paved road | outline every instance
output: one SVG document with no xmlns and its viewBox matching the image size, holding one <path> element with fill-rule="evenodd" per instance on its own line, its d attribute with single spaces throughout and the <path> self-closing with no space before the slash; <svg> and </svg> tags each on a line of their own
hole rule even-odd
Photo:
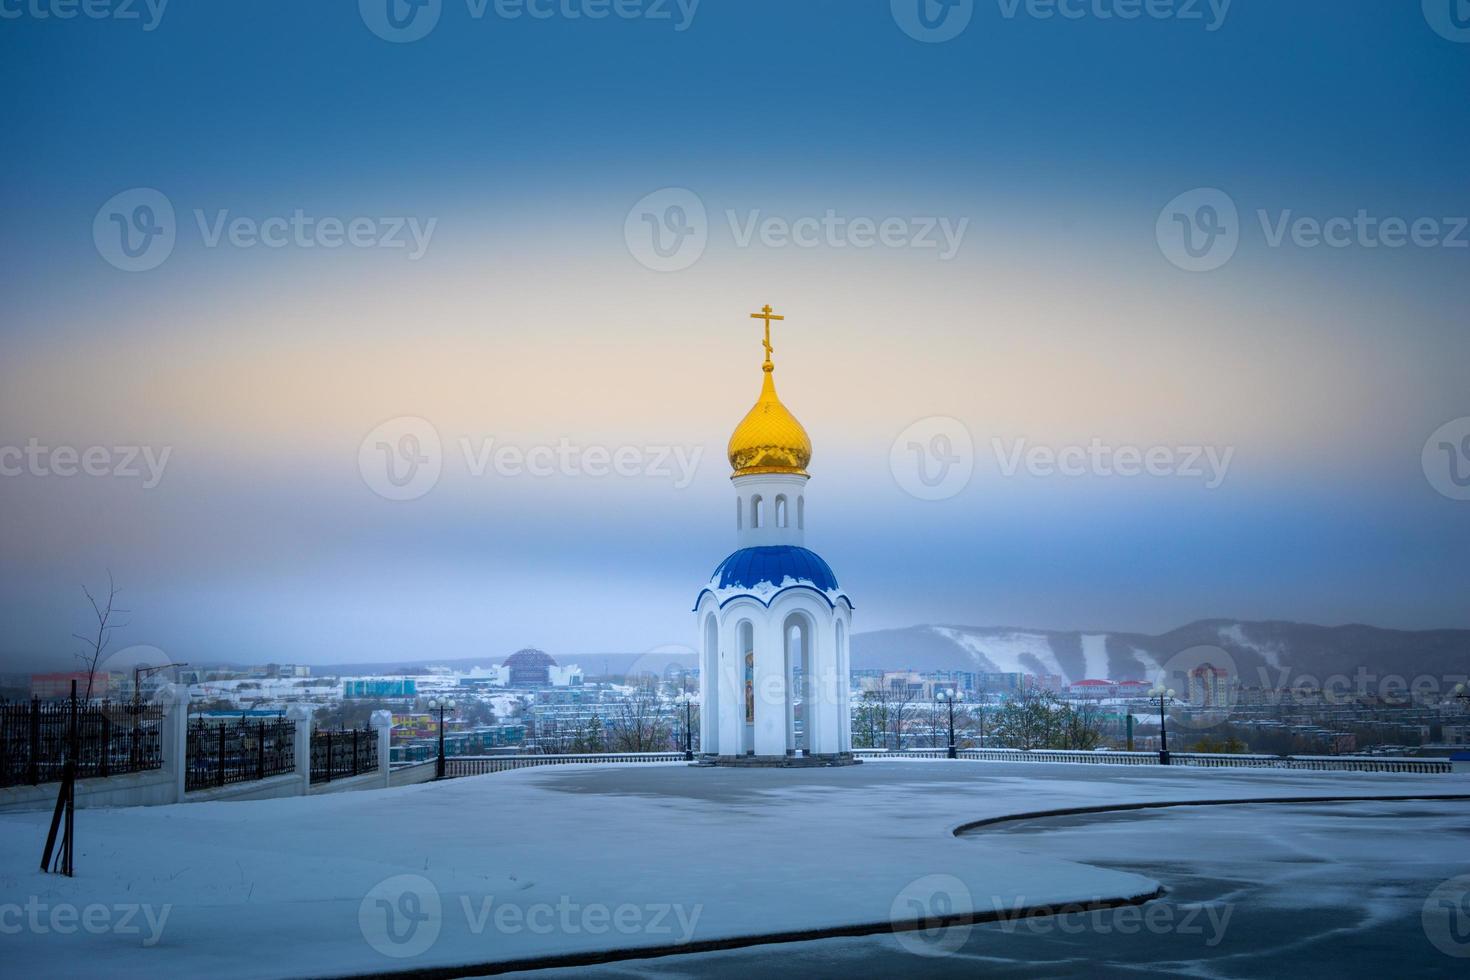
<svg viewBox="0 0 1470 980">
<path fill-rule="evenodd" d="M 1470 899 L 1458 884 L 1435 895 L 1441 943 L 1458 958 L 1434 945 L 1423 918 L 1426 901 L 1449 878 L 1470 874 L 1470 804 L 1418 802 L 1197 807 L 1063 818 L 978 830 L 972 833 L 1023 850 L 1145 874 L 1167 884 L 1169 895 L 1145 907 L 1088 912 L 914 934 L 817 941 L 640 961 L 572 971 L 538 971 L 531 977 L 711 977 L 747 980 L 759 973 L 851 978 L 865 976 L 1128 977 L 1188 974 L 1213 978 L 1464 977 L 1470 974 Z M 1437 902 L 1447 896 L 1458 909 Z"/>
</svg>

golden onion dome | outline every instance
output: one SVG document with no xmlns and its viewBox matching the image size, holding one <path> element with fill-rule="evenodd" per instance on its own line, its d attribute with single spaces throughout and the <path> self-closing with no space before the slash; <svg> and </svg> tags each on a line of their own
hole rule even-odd
<svg viewBox="0 0 1470 980">
<path fill-rule="evenodd" d="M 773 380 L 774 367 L 768 355 L 763 367 L 764 375 L 761 392 L 756 403 L 736 427 L 729 441 L 727 451 L 734 477 L 780 473 L 807 476 L 806 468 L 812 456 L 812 444 L 804 428 L 778 398 Z"/>
</svg>

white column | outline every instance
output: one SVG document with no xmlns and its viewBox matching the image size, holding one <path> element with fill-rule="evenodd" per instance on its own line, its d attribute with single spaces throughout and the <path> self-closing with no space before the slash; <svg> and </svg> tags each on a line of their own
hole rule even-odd
<svg viewBox="0 0 1470 980">
<path fill-rule="evenodd" d="M 715 614 L 706 608 L 697 618 L 697 633 L 699 640 L 699 660 L 700 675 L 699 696 L 700 724 L 700 754 L 718 753 L 720 740 L 716 719 L 721 713 L 718 702 L 720 697 L 720 639 L 717 620 L 713 646 L 711 647 L 708 622 Z"/>
<path fill-rule="evenodd" d="M 834 729 L 836 714 L 834 708 L 832 679 L 835 674 L 833 628 L 829 622 L 819 621 L 810 639 L 807 715 L 810 745 L 814 754 L 832 754 L 835 750 L 836 738 Z"/>
<path fill-rule="evenodd" d="M 850 624 L 844 623 L 842 642 L 838 646 L 838 707 L 841 731 L 839 752 L 851 753 L 852 749 L 851 720 L 851 694 L 849 652 L 849 642 Z"/>
<path fill-rule="evenodd" d="M 743 649 L 738 649 L 737 614 L 724 617 L 720 625 L 719 660 L 720 677 L 718 687 L 720 701 L 718 747 L 718 754 L 728 756 L 741 755 L 744 720 L 744 680 Z"/>
<path fill-rule="evenodd" d="M 161 689 L 159 697 L 164 709 L 164 715 L 160 734 L 165 770 L 173 776 L 174 786 L 172 795 L 175 802 L 184 802 L 186 794 L 188 705 L 190 701 L 189 689 L 186 685 L 170 684 Z"/>
<path fill-rule="evenodd" d="M 315 710 L 313 706 L 302 703 L 294 703 L 287 708 L 287 718 L 295 722 L 294 751 L 295 771 L 300 781 L 300 795 L 308 795 L 310 787 L 311 750 L 312 717 Z"/>
<path fill-rule="evenodd" d="M 390 777 L 391 769 L 389 759 L 391 745 L 392 713 L 387 710 L 377 710 L 372 713 L 370 723 L 377 733 L 378 747 L 378 762 L 383 788 L 391 786 Z"/>
</svg>

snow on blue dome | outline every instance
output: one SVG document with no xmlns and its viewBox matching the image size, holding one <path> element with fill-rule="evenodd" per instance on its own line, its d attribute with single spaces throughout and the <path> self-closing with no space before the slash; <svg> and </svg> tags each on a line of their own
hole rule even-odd
<svg viewBox="0 0 1470 980">
<path fill-rule="evenodd" d="M 737 588 L 753 588 L 763 582 L 779 587 L 787 578 L 810 583 L 821 591 L 837 591 L 839 587 L 834 574 L 826 562 L 814 552 L 802 547 L 784 545 L 755 547 L 738 550 L 722 561 L 715 571 L 712 584 L 718 589 Z"/>
</svg>

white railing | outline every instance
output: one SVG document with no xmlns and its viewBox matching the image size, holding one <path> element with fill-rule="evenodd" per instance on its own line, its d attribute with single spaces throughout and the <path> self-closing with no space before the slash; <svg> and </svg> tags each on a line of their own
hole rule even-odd
<svg viewBox="0 0 1470 980">
<path fill-rule="evenodd" d="M 1278 756 L 1254 754 L 1225 754 L 1170 752 L 1171 764 L 1200 767 L 1243 767 L 1420 773 L 1450 773 L 1453 765 L 1447 759 L 1333 756 Z M 1122 765 L 1158 765 L 1158 752 L 1094 751 L 1044 749 L 983 749 L 963 748 L 956 751 L 959 758 L 982 761 L 1076 763 Z M 925 748 L 896 751 L 877 749 L 854 749 L 854 755 L 860 758 L 883 759 L 919 758 L 936 759 L 946 758 L 946 749 Z"/>
<path fill-rule="evenodd" d="M 445 777 L 469 776 L 544 765 L 630 763 L 682 761 L 684 757 L 682 752 L 648 752 L 644 753 L 608 753 L 484 756 L 446 756 Z"/>
</svg>

